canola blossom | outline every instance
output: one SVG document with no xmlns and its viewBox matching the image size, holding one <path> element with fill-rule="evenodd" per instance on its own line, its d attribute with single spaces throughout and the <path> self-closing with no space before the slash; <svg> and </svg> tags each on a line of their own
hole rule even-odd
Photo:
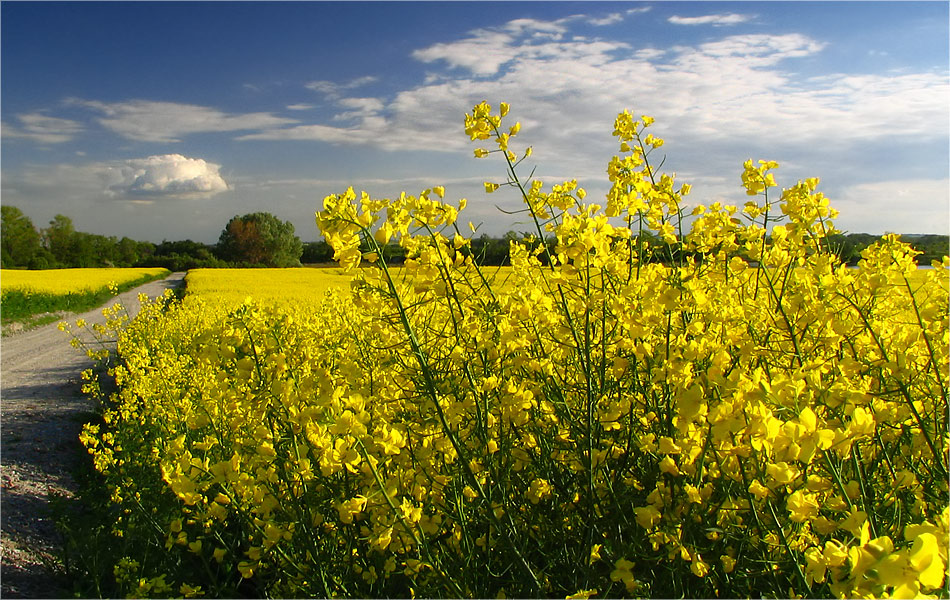
<svg viewBox="0 0 950 600">
<path fill-rule="evenodd" d="M 738 182 L 746 203 L 685 206 L 691 189 L 657 168 L 661 139 L 645 132 L 655 122 L 621 112 L 613 126 L 621 151 L 606 167 L 612 189 L 596 203 L 572 180 L 550 187 L 520 176 L 519 164 L 530 152 L 513 149 L 521 125 L 502 125 L 511 108 L 481 103 L 465 116 L 465 133 L 479 144 L 475 157 L 500 157 L 506 168 L 505 183 L 486 182 L 486 191 L 520 193 L 539 239 L 556 237 L 556 246 L 512 241 L 509 281 L 500 286 L 474 263 L 459 221 L 466 202 L 450 202 L 441 186 L 384 200 L 350 190 L 325 197 L 316 222 L 353 281 L 312 304 L 243 301 L 225 310 L 201 293 L 149 303 L 134 320 L 117 325 L 116 393 L 103 398 L 103 422 L 86 425 L 81 438 L 110 489 L 117 516 L 112 535 L 126 554 L 114 567 L 118 592 L 137 596 L 590 597 L 646 596 L 663 597 L 771 596 L 904 597 L 948 595 L 948 258 L 922 273 L 909 246 L 888 235 L 864 251 L 857 269 L 844 268 L 827 245 L 837 214 L 811 178 L 778 192 L 775 161 L 747 161 Z M 386 263 L 380 246 L 392 241 L 406 249 L 407 260 L 400 270 Z"/>
</svg>

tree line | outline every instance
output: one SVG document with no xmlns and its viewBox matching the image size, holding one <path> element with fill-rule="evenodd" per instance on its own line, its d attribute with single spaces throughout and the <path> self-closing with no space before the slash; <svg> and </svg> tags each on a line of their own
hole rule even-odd
<svg viewBox="0 0 950 600">
<path fill-rule="evenodd" d="M 190 240 L 166 241 L 157 244 L 76 231 L 71 218 L 57 214 L 45 228 L 37 229 L 29 218 L 17 207 L 3 205 L 0 238 L 0 267 L 39 269 L 87 267 L 162 267 L 177 271 L 199 268 L 235 267 L 296 267 L 305 264 L 332 263 L 333 250 L 326 241 L 304 243 L 296 236 L 293 224 L 266 212 L 257 212 L 234 217 L 225 225 L 216 244 L 206 244 Z M 529 234 L 510 231 L 501 237 L 483 235 L 472 239 L 467 251 L 479 265 L 492 266 L 507 265 L 511 241 L 527 241 L 536 249 L 542 242 Z M 830 247 L 846 264 L 857 265 L 862 250 L 880 237 L 869 233 L 836 234 L 829 238 Z M 950 252 L 950 235 L 906 235 L 901 238 L 919 251 L 918 264 L 927 265 Z M 646 261 L 666 261 L 684 253 L 682 248 L 665 246 L 647 233 L 645 237 L 647 251 L 644 257 Z M 405 261 L 405 250 L 396 243 L 383 248 L 384 257 L 393 265 Z M 554 253 L 556 241 L 552 236 L 543 242 Z"/>
</svg>

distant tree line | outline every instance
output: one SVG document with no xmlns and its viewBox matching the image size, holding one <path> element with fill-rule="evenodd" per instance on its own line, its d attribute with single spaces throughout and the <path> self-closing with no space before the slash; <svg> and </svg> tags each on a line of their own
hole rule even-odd
<svg viewBox="0 0 950 600">
<path fill-rule="evenodd" d="M 7 268 L 47 269 L 56 268 L 115 267 L 164 267 L 176 271 L 199 268 L 268 266 L 273 267 L 288 267 L 301 266 L 302 244 L 289 221 L 281 221 L 270 213 L 255 213 L 233 217 L 222 231 L 217 244 L 210 245 L 190 240 L 167 241 L 157 244 L 76 231 L 71 219 L 63 215 L 56 215 L 46 228 L 38 229 L 18 207 L 3 205 L 0 238 L 0 266 Z"/>
<path fill-rule="evenodd" d="M 233 217 L 223 229 L 216 244 L 205 244 L 189 240 L 152 243 L 76 231 L 70 218 L 57 214 L 45 228 L 37 229 L 29 218 L 14 206 L 3 205 L 0 238 L 0 265 L 4 268 L 23 268 L 36 269 L 90 267 L 163 267 L 176 271 L 199 268 L 238 267 L 295 267 L 304 264 L 325 264 L 333 262 L 333 250 L 326 241 L 302 243 L 289 221 L 281 221 L 271 213 L 259 212 Z M 543 242 L 530 235 L 509 231 L 500 238 L 484 234 L 473 239 L 465 250 L 479 265 L 496 266 L 509 264 L 509 246 L 512 241 L 526 241 L 535 249 Z M 854 233 L 831 236 L 828 241 L 833 251 L 847 264 L 858 264 L 861 251 L 880 238 L 872 234 Z M 917 264 L 926 265 L 950 253 L 950 235 L 905 235 L 901 238 L 922 253 Z M 679 246 L 668 247 L 649 234 L 644 235 L 648 250 L 643 258 L 648 261 L 669 261 L 685 253 Z M 383 248 L 383 255 L 392 265 L 405 261 L 405 250 L 397 244 L 390 244 Z M 543 241 L 553 253 L 557 241 L 552 237 Z"/>
</svg>

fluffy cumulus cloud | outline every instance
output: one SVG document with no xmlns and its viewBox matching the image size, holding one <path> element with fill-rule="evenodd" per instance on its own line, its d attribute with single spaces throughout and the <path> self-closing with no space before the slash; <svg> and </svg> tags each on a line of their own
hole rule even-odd
<svg viewBox="0 0 950 600">
<path fill-rule="evenodd" d="M 107 182 L 107 189 L 111 194 L 146 199 L 164 196 L 189 197 L 211 196 L 227 190 L 228 185 L 219 173 L 220 166 L 198 158 L 189 158 L 176 153 L 128 160 L 121 164 L 104 168 L 103 177 Z"/>
</svg>

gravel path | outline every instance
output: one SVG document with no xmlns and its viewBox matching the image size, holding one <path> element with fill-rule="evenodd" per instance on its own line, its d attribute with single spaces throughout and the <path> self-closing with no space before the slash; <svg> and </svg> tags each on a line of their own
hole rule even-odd
<svg viewBox="0 0 950 600">
<path fill-rule="evenodd" d="M 93 403 L 81 394 L 80 372 L 93 364 L 82 351 L 70 346 L 69 337 L 54 324 L 4 337 L 0 343 L 0 523 L 2 552 L 0 556 L 0 597 L 56 598 L 64 596 L 66 592 L 56 574 L 59 566 L 59 537 L 49 516 L 49 493 L 70 496 L 76 488 L 71 475 L 77 461 L 78 436 L 85 414 L 94 409 Z M 182 284 L 184 273 L 174 273 L 164 280 L 150 283 L 120 295 L 117 299 L 134 315 L 139 311 L 138 293 L 154 297 Z M 101 307 L 84 314 L 67 316 L 72 325 L 81 316 L 90 324 L 105 322 Z"/>
</svg>

